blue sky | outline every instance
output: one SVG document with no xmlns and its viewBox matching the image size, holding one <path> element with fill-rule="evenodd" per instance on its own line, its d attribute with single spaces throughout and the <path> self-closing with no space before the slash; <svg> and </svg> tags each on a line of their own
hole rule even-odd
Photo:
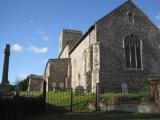
<svg viewBox="0 0 160 120">
<path fill-rule="evenodd" d="M 127 0 L 0 0 L 0 68 L 1 72 L 0 73 L 0 77 L 2 76 L 3 62 L 3 51 L 5 43 L 10 43 L 12 47 L 11 52 L 10 60 L 9 77 L 10 82 L 14 83 L 14 81 L 19 80 L 30 74 L 36 74 L 40 75 L 43 74 L 47 59 L 51 58 L 55 58 L 58 56 L 59 42 L 59 33 L 63 28 L 67 28 L 80 30 L 84 32 L 93 24 L 99 19 Z M 140 7 L 153 22 L 156 26 L 160 26 L 160 0 L 133 0 L 136 5 Z"/>
</svg>

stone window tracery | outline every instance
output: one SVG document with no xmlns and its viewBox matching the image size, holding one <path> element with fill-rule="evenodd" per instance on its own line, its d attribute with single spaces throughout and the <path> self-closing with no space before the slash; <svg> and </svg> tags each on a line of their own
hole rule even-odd
<svg viewBox="0 0 160 120">
<path fill-rule="evenodd" d="M 141 40 L 135 35 L 132 34 L 127 36 L 124 38 L 125 57 L 125 61 L 126 61 L 125 67 L 127 68 L 140 69 L 142 68 L 142 60 L 141 53 L 142 55 L 141 51 L 142 47 L 141 49 L 142 44 L 141 46 Z"/>
</svg>

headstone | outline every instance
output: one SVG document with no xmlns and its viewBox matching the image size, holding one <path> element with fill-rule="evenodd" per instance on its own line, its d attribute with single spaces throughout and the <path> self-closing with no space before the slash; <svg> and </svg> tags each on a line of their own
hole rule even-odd
<svg viewBox="0 0 160 120">
<path fill-rule="evenodd" d="M 128 87 L 126 83 L 122 83 L 122 93 L 128 93 Z"/>
<path fill-rule="evenodd" d="M 84 94 L 84 87 L 82 86 L 77 86 L 75 90 L 75 94 L 77 95 L 81 95 Z"/>
<path fill-rule="evenodd" d="M 56 87 L 56 82 L 52 82 L 52 87 L 54 92 Z"/>
<path fill-rule="evenodd" d="M 63 89 L 64 87 L 64 83 L 59 83 L 59 88 Z"/>
<path fill-rule="evenodd" d="M 54 82 L 52 82 L 52 87 L 55 88 L 56 87 L 56 83 Z"/>
</svg>

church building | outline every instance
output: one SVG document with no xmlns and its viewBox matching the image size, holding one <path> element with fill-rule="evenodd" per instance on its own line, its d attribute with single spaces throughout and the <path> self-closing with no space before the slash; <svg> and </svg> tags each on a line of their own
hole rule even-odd
<svg viewBox="0 0 160 120">
<path fill-rule="evenodd" d="M 88 91 L 94 92 L 96 88 L 96 84 L 98 83 L 102 92 L 106 91 L 109 92 L 121 92 L 122 88 L 122 84 L 127 85 L 129 92 L 142 92 L 150 89 L 149 88 L 148 81 L 152 79 L 160 79 L 160 31 L 158 27 L 154 25 L 146 15 L 130 0 L 128 0 L 117 8 L 97 21 L 84 34 L 78 30 L 63 29 L 60 35 L 59 43 L 60 45 L 60 52 L 58 58 L 53 59 L 49 59 L 46 65 L 44 73 L 44 78 L 47 83 L 47 90 L 51 90 L 56 87 L 57 88 L 72 88 L 74 89 L 78 86 L 82 86 Z"/>
</svg>

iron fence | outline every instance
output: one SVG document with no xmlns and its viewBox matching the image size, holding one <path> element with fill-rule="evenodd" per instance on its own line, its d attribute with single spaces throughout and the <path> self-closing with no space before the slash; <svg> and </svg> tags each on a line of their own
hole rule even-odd
<svg viewBox="0 0 160 120">
<path fill-rule="evenodd" d="M 83 93 L 78 91 L 75 89 L 69 88 L 71 89 L 66 89 L 60 90 L 62 89 L 57 89 L 54 91 L 48 91 L 47 93 L 46 100 L 46 104 L 47 102 L 49 106 L 50 106 L 54 105 L 52 106 L 60 107 L 66 110 L 68 110 L 72 112 L 90 112 L 95 110 L 95 106 L 94 105 L 92 109 L 91 106 L 92 108 L 91 104 L 95 105 L 96 94 L 94 93 L 88 92 L 87 93 L 85 89 L 83 89 Z"/>
<path fill-rule="evenodd" d="M 33 97 L 39 97 L 41 96 L 44 100 L 46 105 L 45 105 L 47 109 L 53 110 L 57 111 L 62 110 L 74 112 L 93 112 L 99 110 L 101 110 L 104 104 L 108 104 L 108 102 L 113 103 L 115 103 L 120 100 L 121 101 L 128 101 L 131 99 L 135 100 L 148 95 L 149 97 L 150 95 L 150 93 L 137 93 L 136 91 L 131 93 L 126 92 L 112 93 L 105 93 L 107 92 L 101 93 L 99 91 L 99 85 L 98 83 L 95 92 L 90 92 L 87 90 L 82 88 L 82 87 L 74 89 L 72 88 L 66 88 L 68 89 L 63 88 L 51 89 L 53 90 L 46 91 L 46 83 L 45 81 L 43 85 L 41 84 L 32 85 L 28 86 L 29 85 L 18 86 L 8 85 L 10 86 L 4 85 L 0 85 L 0 97 L 5 96 L 7 96 L 6 93 L 9 93 L 8 97 L 9 96 L 14 96 Z M 5 95 L 1 94 L 4 93 Z"/>
</svg>

